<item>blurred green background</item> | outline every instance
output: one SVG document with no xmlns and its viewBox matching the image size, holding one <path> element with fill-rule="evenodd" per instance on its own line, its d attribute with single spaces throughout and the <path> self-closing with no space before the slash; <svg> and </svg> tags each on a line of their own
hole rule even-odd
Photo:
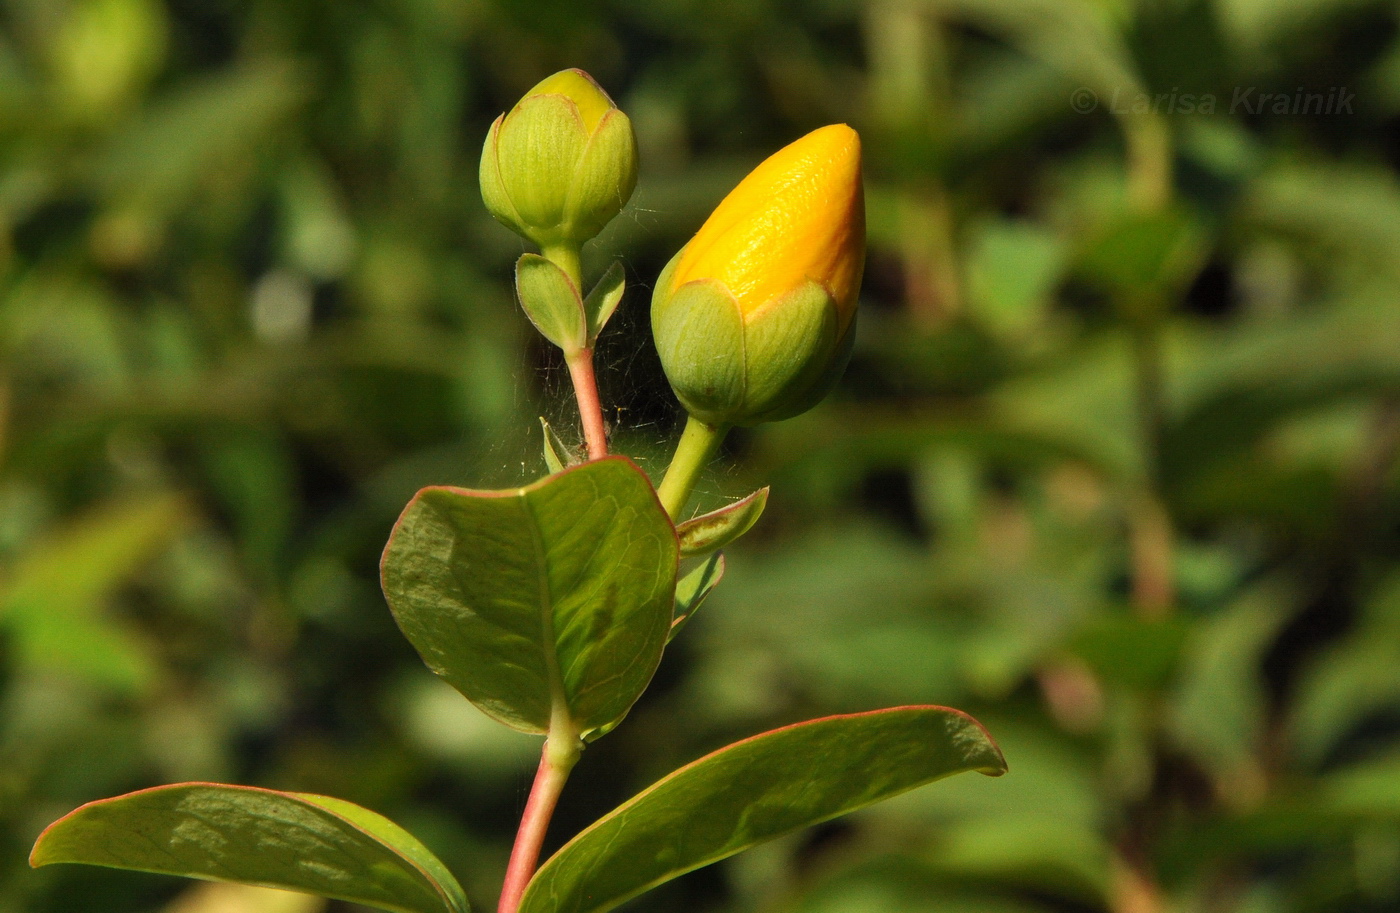
<svg viewBox="0 0 1400 913">
<path fill-rule="evenodd" d="M 729 187 L 767 153 L 814 127 L 845 120 L 865 136 L 870 246 L 856 354 L 841 389 L 807 417 L 736 436 L 702 492 L 711 502 L 773 484 L 768 515 L 729 557 L 730 575 L 625 724 L 586 753 L 557 816 L 552 846 L 663 773 L 738 736 L 823 713 L 932 701 L 973 711 L 1003 744 L 1012 772 L 998 781 L 967 775 L 678 880 L 629 909 L 774 913 L 1284 913 L 1400 910 L 1400 10 L 1392 0 L 10 0 L 0 5 L 0 912 L 343 913 L 351 907 L 73 866 L 29 871 L 24 856 L 41 827 L 81 802 L 166 781 L 212 779 L 340 795 L 385 813 L 424 838 L 462 877 L 475 904 L 492 909 L 538 745 L 488 721 L 428 673 L 396 630 L 377 587 L 376 561 L 395 515 L 423 484 L 515 485 L 542 475 L 538 416 L 577 441 L 565 371 L 511 302 L 509 271 L 524 244 L 488 218 L 476 190 L 476 160 L 488 123 L 541 77 L 569 65 L 588 69 L 635 120 L 644 168 L 634 202 L 587 253 L 593 274 L 620 255 L 632 288 L 601 349 L 601 384 L 617 447 L 658 470 L 678 420 L 647 335 L 648 284 Z"/>
</svg>

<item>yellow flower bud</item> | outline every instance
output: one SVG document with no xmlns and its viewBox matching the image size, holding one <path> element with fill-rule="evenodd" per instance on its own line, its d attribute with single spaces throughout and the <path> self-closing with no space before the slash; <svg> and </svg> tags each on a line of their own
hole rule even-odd
<svg viewBox="0 0 1400 913">
<path fill-rule="evenodd" d="M 752 171 L 720 204 L 688 245 L 672 261 L 657 284 L 652 307 L 653 328 L 662 364 L 679 399 L 693 416 L 711 425 L 747 425 L 793 416 L 811 407 L 829 391 L 848 359 L 865 251 L 865 231 L 859 135 L 846 125 L 833 125 L 816 130 L 777 152 Z"/>
<path fill-rule="evenodd" d="M 484 145 L 480 168 L 481 192 L 488 209 L 498 221 L 546 249 L 560 244 L 578 246 L 595 236 L 622 209 L 634 189 L 637 175 L 637 150 L 630 120 L 584 71 L 573 69 L 553 74 L 534 87 L 516 106 L 493 123 Z"/>
</svg>

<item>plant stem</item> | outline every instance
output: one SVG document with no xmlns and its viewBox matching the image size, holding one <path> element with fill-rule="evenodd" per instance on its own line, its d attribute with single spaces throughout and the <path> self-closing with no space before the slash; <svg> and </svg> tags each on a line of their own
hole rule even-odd
<svg viewBox="0 0 1400 913">
<path fill-rule="evenodd" d="M 688 501 L 701 472 L 714 456 L 728 430 L 728 426 L 712 426 L 690 416 L 667 471 L 657 491 L 660 501 L 673 521 L 678 520 Z"/>
<path fill-rule="evenodd" d="M 593 341 L 590 337 L 586 346 L 574 352 L 564 351 L 574 389 L 590 460 L 595 460 L 607 455 L 607 440 L 600 399 L 598 394 L 593 361 Z M 570 245 L 556 245 L 542 248 L 542 255 L 560 268 L 574 285 L 581 299 L 585 296 L 582 281 L 580 248 Z"/>
<path fill-rule="evenodd" d="M 558 732 L 561 727 L 551 726 L 532 788 L 524 810 L 509 862 L 498 906 L 498 913 L 516 913 L 526 888 L 535 871 L 549 823 L 567 779 L 580 754 L 580 745 L 577 737 L 567 726 L 562 734 Z"/>
<path fill-rule="evenodd" d="M 1170 309 L 1167 300 L 1149 299 L 1125 302 L 1133 334 L 1136 408 L 1143 461 L 1143 477 L 1128 506 L 1132 565 L 1132 598 L 1138 617 L 1155 622 L 1169 617 L 1176 601 L 1174 574 L 1175 531 L 1162 494 L 1163 443 L 1166 420 L 1166 373 L 1162 348 L 1162 329 Z M 1160 837 L 1161 806 L 1169 798 L 1153 794 L 1125 807 L 1109 907 L 1116 913 L 1162 913 L 1168 906 L 1153 860 Z M 1154 112 L 1119 118 L 1127 146 L 1127 191 L 1129 206 L 1141 214 L 1161 213 L 1171 205 L 1173 191 L 1173 139 L 1168 121 Z M 1148 730 L 1154 765 L 1162 765 L 1161 711 L 1149 702 Z"/>
<path fill-rule="evenodd" d="M 1136 372 L 1136 395 L 1146 481 L 1134 504 L 1130 506 L 1133 574 L 1133 601 L 1140 616 L 1149 620 L 1160 620 L 1170 615 L 1176 600 L 1173 566 L 1174 536 L 1172 522 L 1161 497 L 1162 476 L 1161 471 L 1162 447 L 1166 417 L 1164 370 L 1159 316 L 1165 309 L 1154 304 L 1147 307 L 1138 325 L 1134 327 L 1134 361 Z"/>
<path fill-rule="evenodd" d="M 575 393 L 590 460 L 594 460 L 607 456 L 607 437 L 594 369 L 592 348 L 584 348 L 565 356 Z"/>
<path fill-rule="evenodd" d="M 1155 113 L 1120 118 L 1126 142 L 1128 163 L 1128 195 L 1131 203 L 1141 212 L 1157 212 L 1165 208 L 1171 200 L 1173 177 L 1173 144 L 1170 129 L 1164 118 Z"/>
<path fill-rule="evenodd" d="M 542 247 L 541 255 L 559 267 L 574 284 L 582 299 L 584 293 L 582 285 L 581 260 L 581 253 L 579 247 L 568 245 Z"/>
</svg>

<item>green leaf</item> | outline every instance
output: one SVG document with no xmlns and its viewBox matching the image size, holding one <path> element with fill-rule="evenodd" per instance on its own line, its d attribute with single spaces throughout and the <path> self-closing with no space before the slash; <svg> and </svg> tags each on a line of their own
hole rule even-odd
<svg viewBox="0 0 1400 913">
<path fill-rule="evenodd" d="M 239 180 L 228 173 L 230 163 L 237 163 L 267 147 L 277 131 L 306 100 L 305 80 L 289 67 L 273 64 L 226 71 L 216 76 L 193 79 L 146 105 L 141 116 L 117 133 L 106 150 L 95 162 L 94 178 L 102 196 L 138 208 L 165 212 L 192 201 L 200 188 Z"/>
<path fill-rule="evenodd" d="M 1109 682 L 1134 690 L 1150 689 L 1163 686 L 1177 670 L 1184 642 L 1189 632 L 1189 625 L 1177 619 L 1145 620 L 1123 614 L 1110 614 L 1093 620 L 1083 626 L 1070 646 L 1072 650 L 1096 672 Z"/>
<path fill-rule="evenodd" d="M 764 487 L 743 499 L 677 525 L 677 534 L 680 540 L 681 554 L 683 558 L 702 556 L 724 547 L 746 533 L 758 520 L 766 506 L 769 488 Z"/>
<path fill-rule="evenodd" d="M 1347 734 L 1361 731 L 1367 720 L 1379 718 L 1400 703 L 1400 576 L 1392 576 L 1361 606 L 1361 616 L 1346 637 L 1324 649 L 1301 678 L 1289 723 L 1290 746 L 1295 755 L 1312 764 L 1321 765 Z"/>
<path fill-rule="evenodd" d="M 671 623 L 679 547 L 672 526 L 646 477 L 627 458 L 611 457 L 570 468 L 522 489 L 481 491 L 442 487 L 422 489 L 404 511 L 389 541 L 382 563 L 383 588 L 397 622 L 429 667 L 489 715 L 524 732 L 547 732 L 557 702 L 583 737 L 618 722 L 644 690 L 658 664 Z"/>
<path fill-rule="evenodd" d="M 1188 214 L 1177 209 L 1149 214 L 1132 213 L 1114 220 L 1101 231 L 1083 254 L 1079 265 L 1081 272 L 1110 291 L 1132 302 L 1143 296 L 1176 293 L 1198 272 L 1203 260 L 1205 244 L 1203 228 Z"/>
<path fill-rule="evenodd" d="M 24 553 L 10 570 L 0 590 L 0 624 L 12 634 L 18 659 L 26 666 L 59 671 L 124 692 L 141 692 L 154 684 L 158 671 L 148 650 L 128 629 L 107 618 L 101 610 L 107 598 L 187 528 L 190 506 L 178 495 L 163 493 L 105 505 L 74 520 Z"/>
<path fill-rule="evenodd" d="M 671 878 L 732 855 L 761 842 L 845 814 L 951 774 L 974 770 L 995 776 L 1005 772 L 1004 758 L 980 724 L 959 711 L 933 706 L 914 706 L 819 719 L 772 731 L 723 748 L 669 775 L 583 831 L 546 863 L 528 886 L 519 913 L 602 913 Z"/>
<path fill-rule="evenodd" d="M 221 784 L 187 783 L 148 789 L 85 805 L 59 820 L 41 834 L 31 854 L 30 864 L 78 863 L 307 892 L 402 913 L 466 913 L 469 907 L 462 889 L 442 863 L 414 837 L 384 817 L 346 801 L 320 796 Z"/>
<path fill-rule="evenodd" d="M 978 319 L 1000 336 L 1013 337 L 1024 336 L 1043 324 L 1053 292 L 1062 278 L 1066 259 L 1064 242 L 1052 231 L 1029 222 L 999 218 L 988 220 L 976 226 L 968 247 L 966 268 L 968 275 L 968 306 Z"/>
<path fill-rule="evenodd" d="M 625 275 L 620 261 L 614 261 L 583 302 L 588 328 L 588 344 L 591 346 L 621 302 L 625 289 Z"/>
<path fill-rule="evenodd" d="M 516 266 L 516 285 L 519 301 L 528 318 L 546 339 L 568 352 L 575 351 L 587 344 L 588 330 L 579 290 L 559 266 L 539 255 L 527 253 L 520 257 Z"/>
<path fill-rule="evenodd" d="M 1094 3 L 1087 0 L 950 0 L 940 8 L 948 15 L 965 18 L 978 27 L 1002 38 L 1031 57 L 1042 61 L 1075 82 L 1083 84 L 1104 98 L 1112 98 L 1114 90 L 1130 96 L 1143 91 L 1143 84 L 1132 67 L 1132 55 L 1124 43 L 1120 27 L 1113 20 L 1113 11 L 1119 9 L 1115 4 Z"/>
<path fill-rule="evenodd" d="M 714 552 L 701 564 L 677 582 L 674 618 L 667 639 L 668 644 L 684 625 L 688 623 L 712 590 L 716 587 L 722 578 L 725 570 L 725 563 L 722 553 Z"/>
<path fill-rule="evenodd" d="M 1242 593 L 1232 604 L 1192 624 L 1181 644 L 1182 656 L 1165 702 L 1164 722 L 1176 748 L 1189 752 L 1196 762 L 1224 782 L 1248 768 L 1259 750 L 1267 713 L 1267 696 L 1258 672 L 1288 617 L 1276 586 L 1264 585 Z"/>
<path fill-rule="evenodd" d="M 545 418 L 540 417 L 543 435 L 543 449 L 545 461 L 548 469 L 551 474 L 560 472 L 575 461 L 566 456 L 560 456 L 570 454 L 570 450 L 555 433 Z"/>
</svg>

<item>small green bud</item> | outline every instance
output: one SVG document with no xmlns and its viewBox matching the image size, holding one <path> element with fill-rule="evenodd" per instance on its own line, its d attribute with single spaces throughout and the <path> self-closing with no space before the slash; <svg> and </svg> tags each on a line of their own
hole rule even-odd
<svg viewBox="0 0 1400 913">
<path fill-rule="evenodd" d="M 481 192 L 487 208 L 498 221 L 544 248 L 580 245 L 598 234 L 626 203 L 636 184 L 638 152 L 630 120 L 584 71 L 573 69 L 559 72 L 538 84 L 513 109 L 495 120 L 486 138 L 480 165 Z"/>
</svg>

